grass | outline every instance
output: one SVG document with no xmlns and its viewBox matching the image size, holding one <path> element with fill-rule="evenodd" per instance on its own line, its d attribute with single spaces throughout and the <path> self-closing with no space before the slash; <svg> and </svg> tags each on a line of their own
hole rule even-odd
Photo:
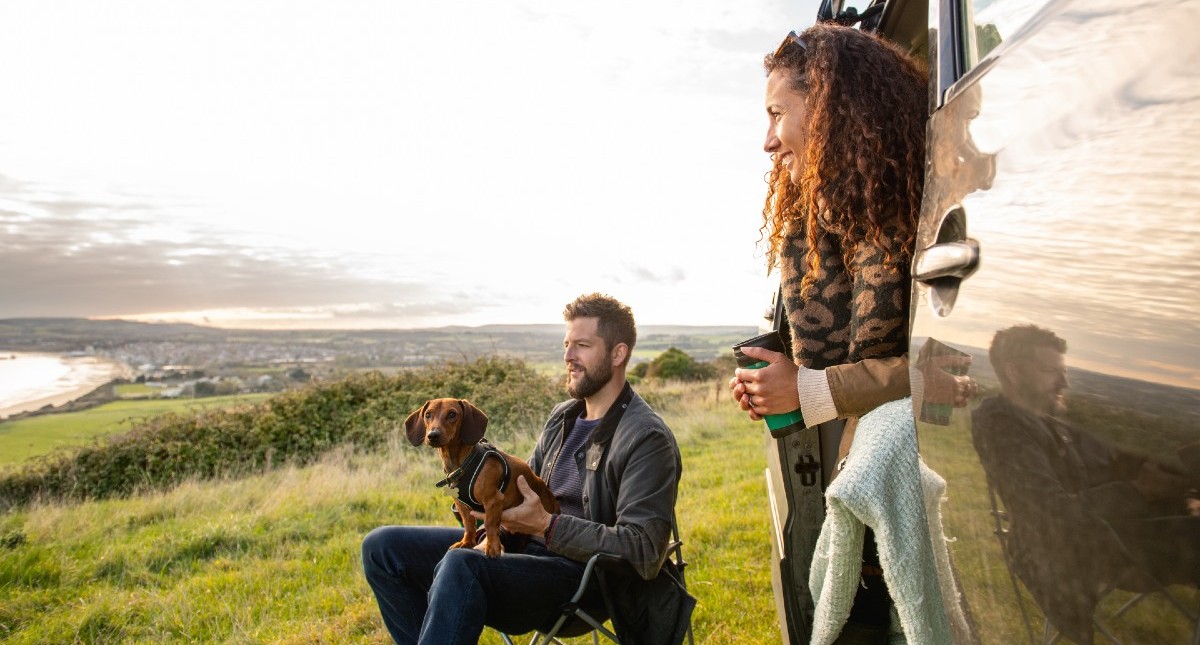
<svg viewBox="0 0 1200 645">
<path fill-rule="evenodd" d="M 451 524 L 445 498 L 430 485 L 442 475 L 433 451 L 413 449 L 398 435 L 382 450 L 368 455 L 340 448 L 305 468 L 289 467 L 242 479 L 187 483 L 168 492 L 88 503 L 38 505 L 0 515 L 0 641 L 7 643 L 388 643 L 358 559 L 359 540 L 376 525 L 395 523 Z M 720 384 L 644 385 L 638 389 L 662 411 L 678 438 L 685 467 L 678 508 L 688 566 L 688 587 L 699 600 L 693 619 L 697 643 L 778 644 L 779 640 L 770 580 L 769 520 L 762 472 L 766 465 L 762 425 L 750 422 L 725 399 Z M 1015 598 L 992 527 L 983 476 L 965 426 L 921 428 L 921 451 L 928 464 L 950 482 L 943 513 L 951 551 L 983 643 L 1026 642 Z M 1187 642 L 1188 626 L 1159 598 L 1148 598 L 1112 626 L 1125 643 Z M 535 438 L 532 430 L 503 446 L 518 454 L 529 454 Z M 1188 608 L 1200 606 L 1197 590 L 1172 588 Z M 1101 608 L 1109 613 L 1130 595 L 1117 591 Z M 1040 614 L 1026 597 L 1035 632 L 1040 633 Z M 486 630 L 482 643 L 496 645 L 500 638 Z"/>
<path fill-rule="evenodd" d="M 946 500 L 942 507 L 945 534 L 951 541 L 950 550 L 976 625 L 984 643 L 1009 643 L 1028 642 L 1016 595 L 995 532 L 984 472 L 973 447 L 966 413 L 957 412 L 952 426 L 921 425 L 919 437 L 922 457 L 930 467 L 949 482 Z M 1118 620 L 1105 619 L 1134 596 L 1128 592 L 1118 590 L 1109 595 L 1098 608 L 1097 615 L 1125 643 L 1189 643 L 1192 626 L 1161 596 L 1148 596 Z M 1035 638 L 1042 633 L 1042 615 L 1023 586 L 1019 585 L 1022 601 L 1029 614 Z M 1194 613 L 1200 607 L 1200 591 L 1174 585 L 1169 591 Z"/>
<path fill-rule="evenodd" d="M 432 451 L 415 450 L 398 437 L 384 451 L 365 455 L 341 448 L 306 468 L 286 468 L 246 479 L 186 484 L 168 492 L 110 501 L 35 506 L 0 516 L 0 641 L 7 643 L 389 643 L 358 562 L 358 542 L 374 526 L 390 523 L 451 523 L 444 497 L 429 484 L 440 477 L 440 465 Z M 685 465 L 678 511 L 689 562 L 688 583 L 699 602 L 693 619 L 698 643 L 778 643 L 770 584 L 762 427 L 745 419 L 709 385 L 663 387 L 654 394 L 679 439 Z M 512 447 L 519 454 L 529 454 L 532 434 Z M 488 630 L 482 643 L 501 642 Z"/>
<path fill-rule="evenodd" d="M 144 383 L 122 383 L 114 386 L 114 392 L 118 398 L 151 398 L 156 397 L 161 393 L 162 389 L 148 385 Z"/>
<path fill-rule="evenodd" d="M 248 394 L 195 399 L 166 399 L 118 400 L 82 411 L 34 416 L 0 423 L 0 467 L 19 463 L 32 457 L 49 453 L 60 448 L 86 444 L 97 438 L 127 431 L 138 421 L 170 412 L 181 412 L 209 408 L 224 408 L 236 405 L 255 403 L 267 398 L 270 394 Z"/>
</svg>

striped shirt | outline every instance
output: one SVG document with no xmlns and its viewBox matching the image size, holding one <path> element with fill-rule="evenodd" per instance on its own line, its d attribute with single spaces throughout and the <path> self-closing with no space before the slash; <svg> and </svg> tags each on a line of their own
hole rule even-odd
<svg viewBox="0 0 1200 645">
<path fill-rule="evenodd" d="M 564 439 L 563 444 L 547 485 L 560 503 L 561 513 L 583 517 L 582 492 L 582 483 L 580 477 L 580 466 L 583 462 L 585 453 L 584 448 L 594 429 L 599 426 L 601 419 L 588 420 L 581 417 L 576 419 L 574 426 Z"/>
</svg>

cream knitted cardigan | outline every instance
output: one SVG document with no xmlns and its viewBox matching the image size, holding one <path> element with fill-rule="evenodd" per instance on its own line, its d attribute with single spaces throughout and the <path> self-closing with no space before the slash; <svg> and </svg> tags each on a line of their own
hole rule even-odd
<svg viewBox="0 0 1200 645">
<path fill-rule="evenodd" d="M 828 645 L 835 641 L 848 617 L 861 574 L 865 525 L 873 528 L 886 583 L 894 604 L 891 643 L 936 644 L 951 643 L 951 621 L 957 634 L 969 634 L 954 583 L 941 523 L 940 508 L 946 482 L 919 460 L 910 398 L 884 404 L 860 418 L 844 468 L 826 491 L 827 513 L 814 553 L 809 581 L 816 603 L 811 644 Z"/>
</svg>

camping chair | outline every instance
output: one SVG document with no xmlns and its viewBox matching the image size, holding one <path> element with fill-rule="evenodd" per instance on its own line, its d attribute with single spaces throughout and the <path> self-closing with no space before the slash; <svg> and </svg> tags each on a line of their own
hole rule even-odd
<svg viewBox="0 0 1200 645">
<path fill-rule="evenodd" d="M 1021 594 L 1015 571 L 1013 560 L 1010 555 L 1009 536 L 1009 531 L 1008 527 L 1010 518 L 1006 510 L 1001 507 L 990 478 L 988 478 L 987 485 L 990 504 L 990 510 L 993 520 L 995 534 L 1000 544 L 1001 553 L 1005 563 L 1028 637 L 1031 644 L 1036 644 L 1033 633 L 1032 625 Z"/>
<path fill-rule="evenodd" d="M 560 638 L 584 636 L 591 633 L 593 644 L 599 645 L 601 635 L 613 643 L 620 643 L 615 633 L 604 625 L 604 618 L 598 618 L 588 613 L 579 603 L 592 581 L 597 565 L 603 563 L 615 564 L 623 562 L 620 558 L 606 553 L 597 553 L 587 561 L 579 587 L 571 599 L 562 605 L 561 614 L 553 626 L 545 632 L 535 631 L 530 641 L 530 645 L 562 645 Z M 672 541 L 668 547 L 667 558 L 672 561 L 679 575 L 679 583 L 686 589 L 684 570 L 687 564 L 683 557 L 677 527 L 672 526 Z M 501 638 L 506 645 L 516 645 L 508 634 L 500 633 Z M 694 645 L 692 629 L 689 621 L 687 636 L 689 645 Z"/>
<path fill-rule="evenodd" d="M 994 532 L 1001 546 L 1001 551 L 1029 640 L 1032 645 L 1052 645 L 1061 639 L 1061 635 L 1050 620 L 1043 614 L 1043 631 L 1040 641 L 1035 638 L 1031 622 L 1018 581 L 1019 576 L 1010 542 L 1009 529 L 1011 518 L 1008 512 L 1001 504 L 990 477 L 987 482 L 989 499 L 994 525 Z M 1189 610 L 1163 585 L 1147 574 L 1138 575 L 1134 574 L 1125 579 L 1106 583 L 1097 598 L 1097 605 L 1118 588 L 1134 592 L 1131 598 L 1106 618 L 1111 622 L 1120 618 L 1135 606 L 1153 594 L 1159 594 L 1194 626 L 1190 645 L 1200 645 L 1200 621 L 1195 613 Z M 1113 645 L 1123 645 L 1121 640 L 1094 614 L 1092 620 L 1093 628 Z"/>
</svg>

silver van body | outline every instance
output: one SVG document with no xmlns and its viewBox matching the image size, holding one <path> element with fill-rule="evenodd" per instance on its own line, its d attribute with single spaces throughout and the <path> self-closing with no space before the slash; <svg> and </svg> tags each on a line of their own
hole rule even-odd
<svg viewBox="0 0 1200 645">
<path fill-rule="evenodd" d="M 1194 573 L 1200 550 L 1195 527 L 1200 458 L 1200 109 L 1200 0 L 890 0 L 874 11 L 860 2 L 861 28 L 875 30 L 929 61 L 931 80 L 927 175 L 914 262 L 910 349 L 919 447 L 924 462 L 947 481 L 941 519 L 971 634 L 956 634 L 957 641 L 986 643 L 1051 642 L 1197 643 L 1200 595 Z M 772 505 L 776 597 L 784 642 L 808 643 L 812 604 L 805 584 L 814 513 L 795 453 L 801 441 L 821 443 L 820 430 L 803 439 L 768 440 L 768 486 Z M 949 377 L 968 377 L 979 392 L 966 407 L 953 408 L 925 398 Z M 991 346 L 1009 347 L 1032 338 L 1059 338 L 1058 349 L 1022 347 L 1027 365 Z M 1063 469 L 1092 476 L 1112 466 L 1112 481 L 1067 482 Z M 1108 486 L 1141 493 L 1140 501 L 1099 496 Z M 825 3 L 824 18 L 848 13 L 842 2 Z M 1145 470 L 1153 468 L 1162 486 L 1147 493 Z M 1042 412 L 1020 401 L 1044 400 Z M 825 448 L 837 429 L 826 429 Z"/>
</svg>

